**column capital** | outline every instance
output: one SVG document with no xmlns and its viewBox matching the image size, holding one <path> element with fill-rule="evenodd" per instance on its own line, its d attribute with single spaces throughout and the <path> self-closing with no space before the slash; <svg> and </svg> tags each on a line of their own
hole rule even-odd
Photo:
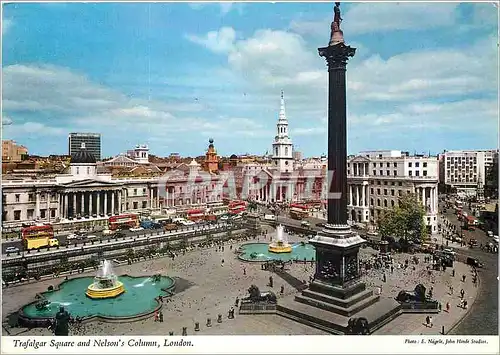
<svg viewBox="0 0 500 355">
<path fill-rule="evenodd" d="M 349 58 L 355 55 L 356 48 L 348 46 L 343 43 L 339 43 L 339 44 L 331 46 L 326 47 L 318 48 L 318 53 L 321 57 L 325 57 L 329 70 L 345 70 Z"/>
</svg>

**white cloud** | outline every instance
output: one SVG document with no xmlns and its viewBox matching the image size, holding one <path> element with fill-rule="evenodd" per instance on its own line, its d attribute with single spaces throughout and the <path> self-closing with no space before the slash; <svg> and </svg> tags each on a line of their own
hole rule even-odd
<svg viewBox="0 0 500 355">
<path fill-rule="evenodd" d="M 6 133 L 17 136 L 26 137 L 34 136 L 38 137 L 43 136 L 56 136 L 67 135 L 68 131 L 62 127 L 58 127 L 48 126 L 38 122 L 33 122 L 25 122 L 21 124 L 14 124 L 6 128 Z"/>
<path fill-rule="evenodd" d="M 228 1 L 226 2 L 221 2 L 220 5 L 221 11 L 221 15 L 224 16 L 231 11 L 232 7 L 233 7 L 233 3 Z"/>
<path fill-rule="evenodd" d="M 342 16 L 346 21 L 341 25 L 346 34 L 357 34 L 390 31 L 393 30 L 416 30 L 429 29 L 449 26 L 455 23 L 457 14 L 456 9 L 459 3 L 401 3 L 359 3 L 350 7 L 349 11 Z"/>
<path fill-rule="evenodd" d="M 236 4 L 230 1 L 222 1 L 218 3 L 220 7 L 220 12 L 221 16 L 225 16 L 226 15 L 232 10 L 236 8 L 237 8 L 239 14 L 243 13 L 242 12 L 242 6 L 243 4 L 238 3 Z M 218 4 L 211 2 L 197 2 L 193 3 L 189 3 L 188 5 L 194 10 L 201 10 L 211 5 Z"/>
<path fill-rule="evenodd" d="M 205 36 L 201 37 L 192 35 L 187 36 L 188 39 L 193 42 L 201 45 L 216 53 L 226 53 L 233 48 L 236 37 L 236 33 L 233 28 L 229 27 L 224 27 L 217 31 L 212 31 L 208 32 Z"/>
<path fill-rule="evenodd" d="M 456 22 L 456 10 L 458 3 L 392 3 L 360 3 L 352 4 L 348 11 L 342 10 L 342 17 L 345 21 L 341 25 L 344 32 L 349 35 L 357 35 L 366 33 L 383 32 L 398 30 L 417 30 L 437 28 L 449 26 Z M 307 20 L 309 19 L 295 19 L 291 21 L 289 28 L 296 33 L 303 35 L 312 35 L 325 37 L 325 41 L 328 40 L 333 13 L 332 9 L 332 13 L 319 19 Z"/>
<path fill-rule="evenodd" d="M 12 125 L 13 122 L 12 119 L 4 115 L 2 115 L 2 126 L 7 126 Z"/>
<path fill-rule="evenodd" d="M 151 138 L 174 137 L 180 132 L 194 132 L 199 135 L 208 132 L 228 131 L 232 136 L 248 136 L 248 131 L 259 127 L 252 119 L 215 120 L 198 116 L 202 111 L 198 105 L 179 100 L 180 110 L 174 105 L 152 100 L 132 99 L 121 93 L 91 81 L 87 78 L 66 68 L 44 65 L 12 65 L 4 68 L 3 74 L 4 90 L 4 108 L 13 118 L 27 110 L 31 110 L 54 118 L 59 117 L 57 127 L 38 122 L 27 122 L 12 126 L 9 132 L 18 134 L 39 132 L 53 135 L 75 129 L 94 129 L 98 127 L 106 132 L 107 136 L 118 137 L 126 133 L 134 132 L 147 133 Z"/>
<path fill-rule="evenodd" d="M 13 25 L 14 24 L 13 20 L 4 18 L 2 21 L 2 35 L 6 35 L 10 29 Z"/>
<path fill-rule="evenodd" d="M 497 58 L 496 51 L 492 45 L 494 43 L 492 37 L 463 49 L 442 49 L 408 52 L 391 57 L 385 60 L 375 54 L 355 67 L 349 68 L 348 79 L 349 94 L 357 101 L 367 100 L 378 101 L 417 100 L 425 98 L 443 98 L 451 96 L 459 96 L 495 90 L 497 86 L 496 64 Z M 477 53 L 483 53 L 479 57 Z"/>
</svg>

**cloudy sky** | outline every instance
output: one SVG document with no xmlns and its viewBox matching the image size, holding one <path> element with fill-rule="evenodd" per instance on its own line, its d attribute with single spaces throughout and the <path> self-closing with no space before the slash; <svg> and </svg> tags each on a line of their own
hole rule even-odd
<svg viewBox="0 0 500 355">
<path fill-rule="evenodd" d="M 3 137 L 26 145 L 32 154 L 63 154 L 67 152 L 67 134 L 72 131 L 101 132 L 103 156 L 116 155 L 139 143 L 149 143 L 152 154 L 165 155 L 175 151 L 185 155 L 202 155 L 211 136 L 220 154 L 263 153 L 271 147 L 278 115 L 280 90 L 284 89 L 291 135 L 296 149 L 309 156 L 326 152 L 327 77 L 326 64 L 317 54 L 317 48 L 327 45 L 333 11 L 332 3 L 135 3 L 3 4 Z M 356 56 L 349 62 L 347 75 L 348 115 L 348 149 L 350 153 L 374 149 L 394 149 L 435 153 L 447 149 L 475 149 L 496 148 L 498 139 L 498 84 L 497 9 L 490 3 L 346 3 L 342 5 L 342 27 L 347 43 L 357 48 Z"/>
</svg>

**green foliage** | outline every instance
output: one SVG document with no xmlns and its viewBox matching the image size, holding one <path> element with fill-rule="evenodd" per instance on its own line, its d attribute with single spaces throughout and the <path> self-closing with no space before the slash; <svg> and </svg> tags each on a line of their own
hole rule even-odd
<svg viewBox="0 0 500 355">
<path fill-rule="evenodd" d="M 399 198 L 398 205 L 385 211 L 381 217 L 377 221 L 379 233 L 384 237 L 393 237 L 396 239 L 403 237 L 406 241 L 409 238 L 417 238 L 423 241 L 426 237 L 426 227 L 424 221 L 425 209 L 421 202 L 419 202 L 416 196 L 412 194 L 408 194 Z"/>
</svg>

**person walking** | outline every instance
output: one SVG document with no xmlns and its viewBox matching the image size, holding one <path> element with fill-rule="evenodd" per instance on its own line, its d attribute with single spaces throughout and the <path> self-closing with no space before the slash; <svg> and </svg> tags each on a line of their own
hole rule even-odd
<svg viewBox="0 0 500 355">
<path fill-rule="evenodd" d="M 463 290 L 465 289 L 461 289 L 460 293 L 462 300 L 464 297 L 465 291 Z"/>
<path fill-rule="evenodd" d="M 432 316 L 429 316 L 429 322 L 431 329 L 433 326 L 433 321 Z"/>
<path fill-rule="evenodd" d="M 446 304 L 446 311 L 449 312 L 450 310 L 450 304 L 448 301 Z"/>
<path fill-rule="evenodd" d="M 426 327 L 429 327 L 430 325 L 430 317 L 428 316 L 426 316 Z"/>
</svg>

